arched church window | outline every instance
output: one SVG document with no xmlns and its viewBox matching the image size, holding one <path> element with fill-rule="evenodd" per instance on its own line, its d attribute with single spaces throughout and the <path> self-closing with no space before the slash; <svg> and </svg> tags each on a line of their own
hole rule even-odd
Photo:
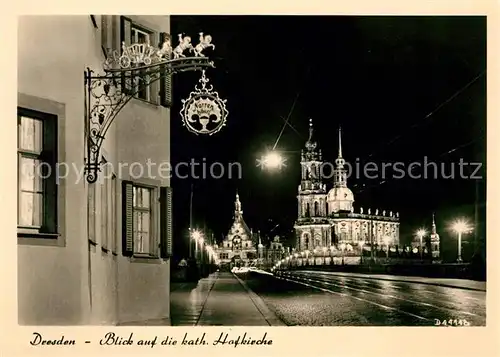
<svg viewBox="0 0 500 357">
<path fill-rule="evenodd" d="M 328 202 L 325 203 L 326 212 L 327 216 L 329 213 L 329 207 Z"/>
<path fill-rule="evenodd" d="M 316 201 L 314 204 L 314 214 L 315 216 L 319 216 L 319 203 Z"/>
<path fill-rule="evenodd" d="M 305 249 L 308 250 L 309 250 L 310 246 L 309 248 L 310 241 L 309 243 L 309 234 L 305 234 L 304 237 L 305 237 L 304 241 L 305 245 Z"/>
<path fill-rule="evenodd" d="M 305 216 L 308 217 L 310 216 L 310 206 L 308 202 L 306 205 L 306 209 Z"/>
</svg>

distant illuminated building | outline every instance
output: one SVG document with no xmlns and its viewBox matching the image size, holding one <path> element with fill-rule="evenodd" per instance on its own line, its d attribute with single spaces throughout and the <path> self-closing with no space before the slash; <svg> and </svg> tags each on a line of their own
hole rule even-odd
<svg viewBox="0 0 500 357">
<path fill-rule="evenodd" d="M 243 219 L 243 212 L 238 193 L 236 194 L 234 220 L 232 225 L 228 233 L 221 244 L 217 245 L 215 251 L 222 266 L 228 266 L 231 268 L 235 266 L 239 267 L 255 265 L 257 257 L 257 249 L 254 240 L 255 236 Z"/>
<path fill-rule="evenodd" d="M 338 156 L 335 162 L 334 179 L 333 186 L 327 193 L 326 186 L 323 182 L 321 166 L 323 165 L 322 154 L 313 138 L 313 127 L 311 119 L 308 138 L 301 156 L 302 177 L 298 192 L 298 217 L 294 226 L 296 235 L 296 250 L 301 251 L 314 251 L 337 250 L 341 247 L 347 251 L 354 251 L 363 246 L 367 249 L 377 246 L 383 249 L 388 245 L 394 249 L 399 243 L 399 214 L 375 209 L 374 215 L 369 208 L 365 213 L 362 207 L 355 213 L 353 192 L 347 187 L 347 172 L 342 154 L 341 137 L 341 132 L 339 128 Z"/>
<path fill-rule="evenodd" d="M 432 231 L 430 237 L 430 244 L 432 256 L 433 259 L 438 259 L 440 256 L 440 237 L 436 230 L 435 217 L 433 213 L 432 226 Z"/>
</svg>

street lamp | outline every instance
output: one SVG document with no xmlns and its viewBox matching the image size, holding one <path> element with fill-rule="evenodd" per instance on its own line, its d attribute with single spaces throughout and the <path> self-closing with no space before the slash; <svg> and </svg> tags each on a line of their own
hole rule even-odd
<svg viewBox="0 0 500 357">
<path fill-rule="evenodd" d="M 346 247 L 345 243 L 342 243 L 341 242 L 340 247 L 342 254 L 342 264 L 343 266 L 345 262 L 344 259 L 344 251 Z"/>
<path fill-rule="evenodd" d="M 309 261 L 308 258 L 309 254 L 309 250 L 307 250 L 305 251 L 306 257 L 306 265 L 309 265 Z"/>
<path fill-rule="evenodd" d="M 285 160 L 281 154 L 277 151 L 276 150 L 272 150 L 265 155 L 258 161 L 258 165 L 264 168 L 272 170 L 278 169 L 278 170 L 282 168 L 284 166 Z"/>
<path fill-rule="evenodd" d="M 195 259 L 197 258 L 198 252 L 198 242 L 202 236 L 202 233 L 198 230 L 195 229 L 191 231 L 191 239 L 194 240 L 195 244 Z"/>
<path fill-rule="evenodd" d="M 364 263 L 363 262 L 363 245 L 366 243 L 362 240 L 361 239 L 358 243 L 360 248 L 360 264 Z"/>
<path fill-rule="evenodd" d="M 452 228 L 458 235 L 458 246 L 457 263 L 462 263 L 461 250 L 461 244 L 462 234 L 470 232 L 472 228 L 468 226 L 467 222 L 463 220 L 458 220 L 453 224 Z"/>
<path fill-rule="evenodd" d="M 327 247 L 323 247 L 323 259 L 324 257 L 323 261 L 323 265 L 326 265 L 326 255 Z"/>
<path fill-rule="evenodd" d="M 417 237 L 419 238 L 420 248 L 420 255 L 421 261 L 423 258 L 423 237 L 427 235 L 427 233 L 425 229 L 418 229 L 416 233 Z"/>
<path fill-rule="evenodd" d="M 333 260 L 334 256 L 335 247 L 336 246 L 332 245 L 330 247 L 330 265 L 333 265 L 334 263 L 334 258 Z"/>
</svg>

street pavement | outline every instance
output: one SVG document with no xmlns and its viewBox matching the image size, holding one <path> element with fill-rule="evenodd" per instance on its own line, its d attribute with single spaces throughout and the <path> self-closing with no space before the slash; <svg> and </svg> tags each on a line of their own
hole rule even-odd
<svg viewBox="0 0 500 357">
<path fill-rule="evenodd" d="M 319 326 L 429 326 L 433 325 L 448 326 L 486 326 L 486 299 L 485 284 L 457 279 L 434 279 L 340 273 L 309 271 L 282 272 L 278 277 L 260 274 L 249 274 L 244 281 L 286 325 Z"/>
<path fill-rule="evenodd" d="M 249 289 L 244 282 L 233 274 L 228 272 L 216 272 L 208 277 L 200 280 L 196 283 L 172 283 L 170 304 L 171 310 L 171 322 L 173 326 L 280 326 L 284 325 L 266 305 L 259 296 Z"/>
</svg>

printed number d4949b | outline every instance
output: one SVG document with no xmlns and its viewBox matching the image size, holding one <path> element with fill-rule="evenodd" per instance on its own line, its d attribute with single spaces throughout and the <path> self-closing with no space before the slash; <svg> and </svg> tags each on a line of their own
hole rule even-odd
<svg viewBox="0 0 500 357">
<path fill-rule="evenodd" d="M 447 319 L 449 320 L 443 319 L 445 320 L 438 319 L 434 319 L 435 321 L 435 326 L 470 326 L 470 324 L 467 320 L 463 319 Z"/>
</svg>

